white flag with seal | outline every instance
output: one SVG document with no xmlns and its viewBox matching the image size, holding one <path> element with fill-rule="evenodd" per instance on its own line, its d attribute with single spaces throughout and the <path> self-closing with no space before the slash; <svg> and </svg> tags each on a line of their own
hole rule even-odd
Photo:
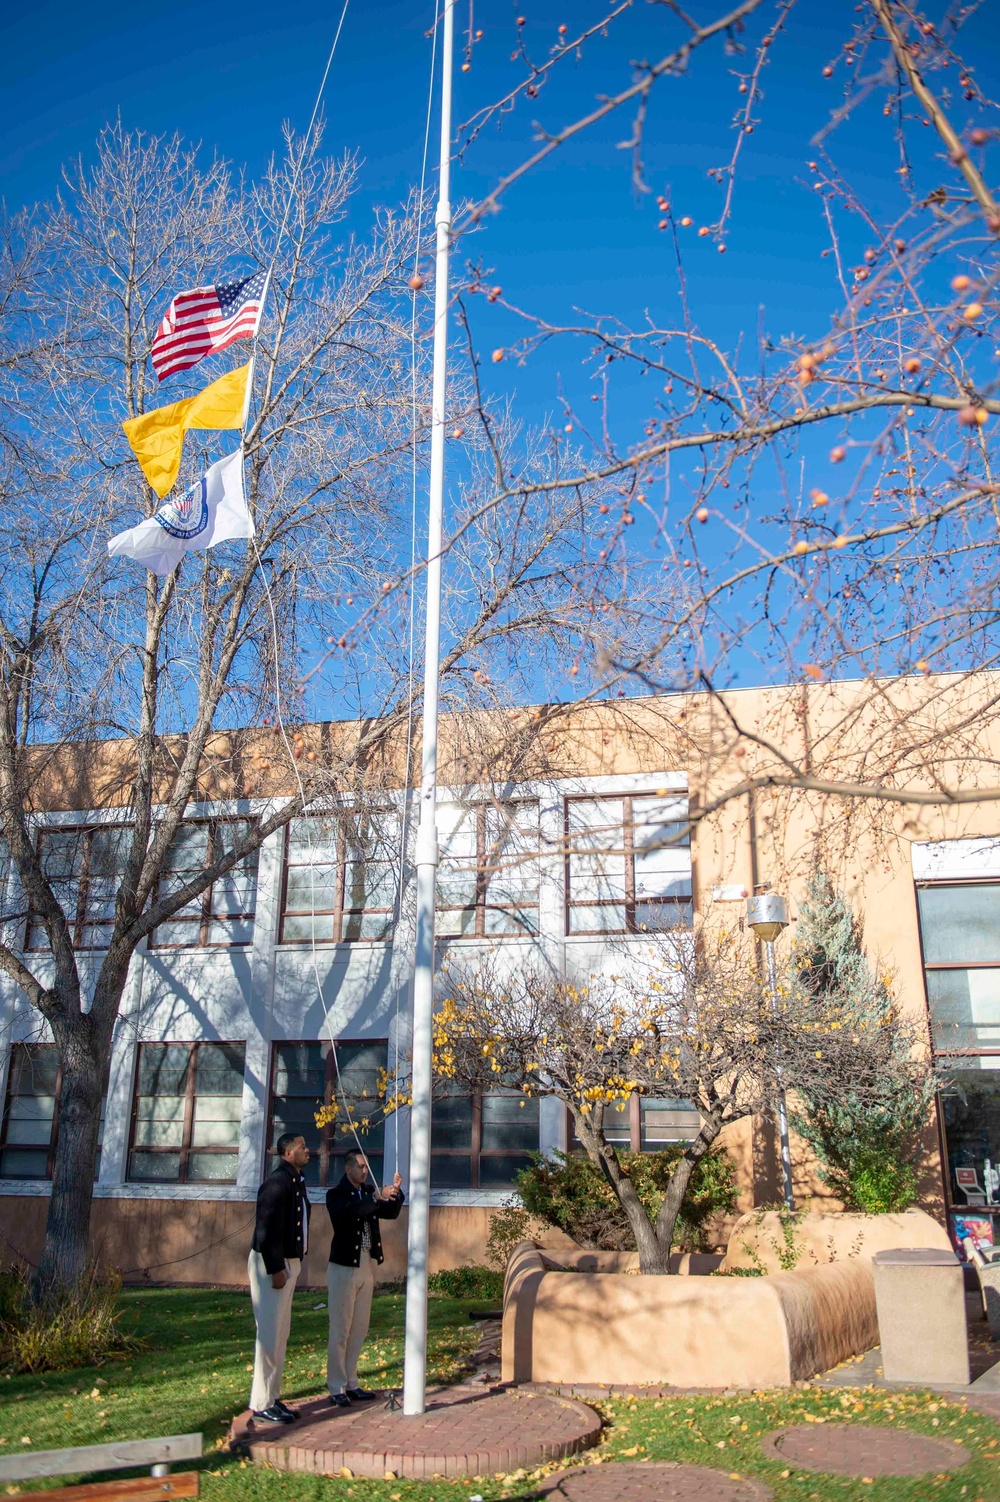
<svg viewBox="0 0 1000 1502">
<path fill-rule="evenodd" d="M 109 555 L 129 557 L 160 576 L 170 573 L 188 552 L 205 550 L 227 539 L 254 537 L 255 529 L 244 497 L 242 448 L 211 465 L 206 473 L 178 497 L 164 502 L 152 517 L 113 537 L 108 544 Z"/>
</svg>

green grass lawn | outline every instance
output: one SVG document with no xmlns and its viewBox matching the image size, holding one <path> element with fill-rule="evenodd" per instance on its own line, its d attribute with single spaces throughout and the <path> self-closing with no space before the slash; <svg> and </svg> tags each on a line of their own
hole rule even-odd
<svg viewBox="0 0 1000 1502">
<path fill-rule="evenodd" d="M 616 1459 L 666 1459 L 708 1465 L 766 1481 L 778 1502 L 926 1502 L 1000 1502 L 1000 1424 L 933 1395 L 809 1389 L 725 1398 L 710 1397 L 616 1401 L 601 1405 L 607 1426 L 600 1446 L 588 1457 L 609 1464 L 607 1496 L 614 1502 L 613 1463 Z M 533 1482 L 556 1467 L 473 1482 L 381 1482 L 275 1473 L 230 1457 L 222 1447 L 231 1415 L 246 1406 L 255 1333 L 248 1296 L 225 1292 L 154 1289 L 124 1294 L 128 1325 L 147 1344 L 142 1352 L 102 1366 L 41 1377 L 0 1376 L 0 1453 L 201 1430 L 205 1446 L 202 1493 L 205 1502 L 395 1502 L 462 1502 L 475 1492 L 487 1499 L 532 1497 Z M 760 1436 L 787 1423 L 822 1420 L 888 1424 L 962 1441 L 974 1459 L 955 1474 L 871 1482 L 788 1470 L 762 1456 Z M 327 1314 L 319 1292 L 296 1293 L 284 1395 L 291 1398 L 323 1390 Z M 478 1330 L 467 1314 L 476 1302 L 436 1298 L 430 1302 L 430 1381 L 449 1382 L 477 1341 Z M 371 1335 L 359 1376 L 365 1385 L 382 1387 L 401 1385 L 403 1295 L 386 1291 L 374 1300 Z"/>
</svg>

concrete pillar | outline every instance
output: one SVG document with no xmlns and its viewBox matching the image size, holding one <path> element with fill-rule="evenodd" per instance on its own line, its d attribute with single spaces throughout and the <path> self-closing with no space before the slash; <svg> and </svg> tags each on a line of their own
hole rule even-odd
<svg viewBox="0 0 1000 1502">
<path fill-rule="evenodd" d="M 970 1382 L 963 1270 L 954 1253 L 945 1249 L 909 1248 L 879 1252 L 873 1259 L 875 1290 L 884 1377 L 889 1381 L 965 1386 Z"/>
</svg>

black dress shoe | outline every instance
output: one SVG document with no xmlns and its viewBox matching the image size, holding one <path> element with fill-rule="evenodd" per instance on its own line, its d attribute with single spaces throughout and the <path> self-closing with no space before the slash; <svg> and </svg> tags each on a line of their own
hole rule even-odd
<svg viewBox="0 0 1000 1502">
<path fill-rule="evenodd" d="M 293 1422 L 296 1417 L 277 1403 L 274 1403 L 264 1410 L 253 1410 L 252 1415 L 254 1419 L 276 1424 L 287 1424 Z"/>
<path fill-rule="evenodd" d="M 377 1393 L 359 1388 L 347 1388 L 346 1395 L 350 1401 L 363 1401 L 374 1400 L 378 1395 Z"/>
<path fill-rule="evenodd" d="M 342 1408 L 349 1408 L 351 1400 L 345 1392 L 330 1395 L 330 1401 L 332 1405 Z"/>
<path fill-rule="evenodd" d="M 274 1403 L 272 1407 L 276 1410 L 286 1415 L 288 1420 L 293 1422 L 297 1420 L 299 1416 L 297 1412 L 289 1407 L 284 1401 L 279 1398 Z"/>
</svg>

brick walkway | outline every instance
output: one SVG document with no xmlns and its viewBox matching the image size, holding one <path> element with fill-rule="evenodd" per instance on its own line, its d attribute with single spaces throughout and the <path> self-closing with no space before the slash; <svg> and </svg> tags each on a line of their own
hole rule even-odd
<svg viewBox="0 0 1000 1502">
<path fill-rule="evenodd" d="M 774 1494 L 762 1483 L 709 1468 L 671 1463 L 616 1464 L 577 1467 L 552 1477 L 539 1488 L 539 1496 L 550 1498 L 554 1502 L 624 1502 L 770 1502 Z"/>
<path fill-rule="evenodd" d="M 957 1469 L 972 1457 L 960 1443 L 896 1428 L 830 1423 L 795 1426 L 777 1430 L 761 1439 L 764 1454 L 794 1468 L 853 1476 L 910 1476 Z"/>
<path fill-rule="evenodd" d="M 598 1415 L 583 1403 L 555 1396 L 495 1388 L 484 1392 L 459 1387 L 430 1393 L 425 1414 L 410 1418 L 381 1400 L 344 1409 L 333 1408 L 324 1396 L 292 1405 L 301 1416 L 293 1426 L 256 1425 L 248 1411 L 232 1421 L 229 1446 L 256 1462 L 282 1470 L 374 1478 L 491 1475 L 566 1457 L 596 1444 L 602 1425 Z"/>
</svg>

